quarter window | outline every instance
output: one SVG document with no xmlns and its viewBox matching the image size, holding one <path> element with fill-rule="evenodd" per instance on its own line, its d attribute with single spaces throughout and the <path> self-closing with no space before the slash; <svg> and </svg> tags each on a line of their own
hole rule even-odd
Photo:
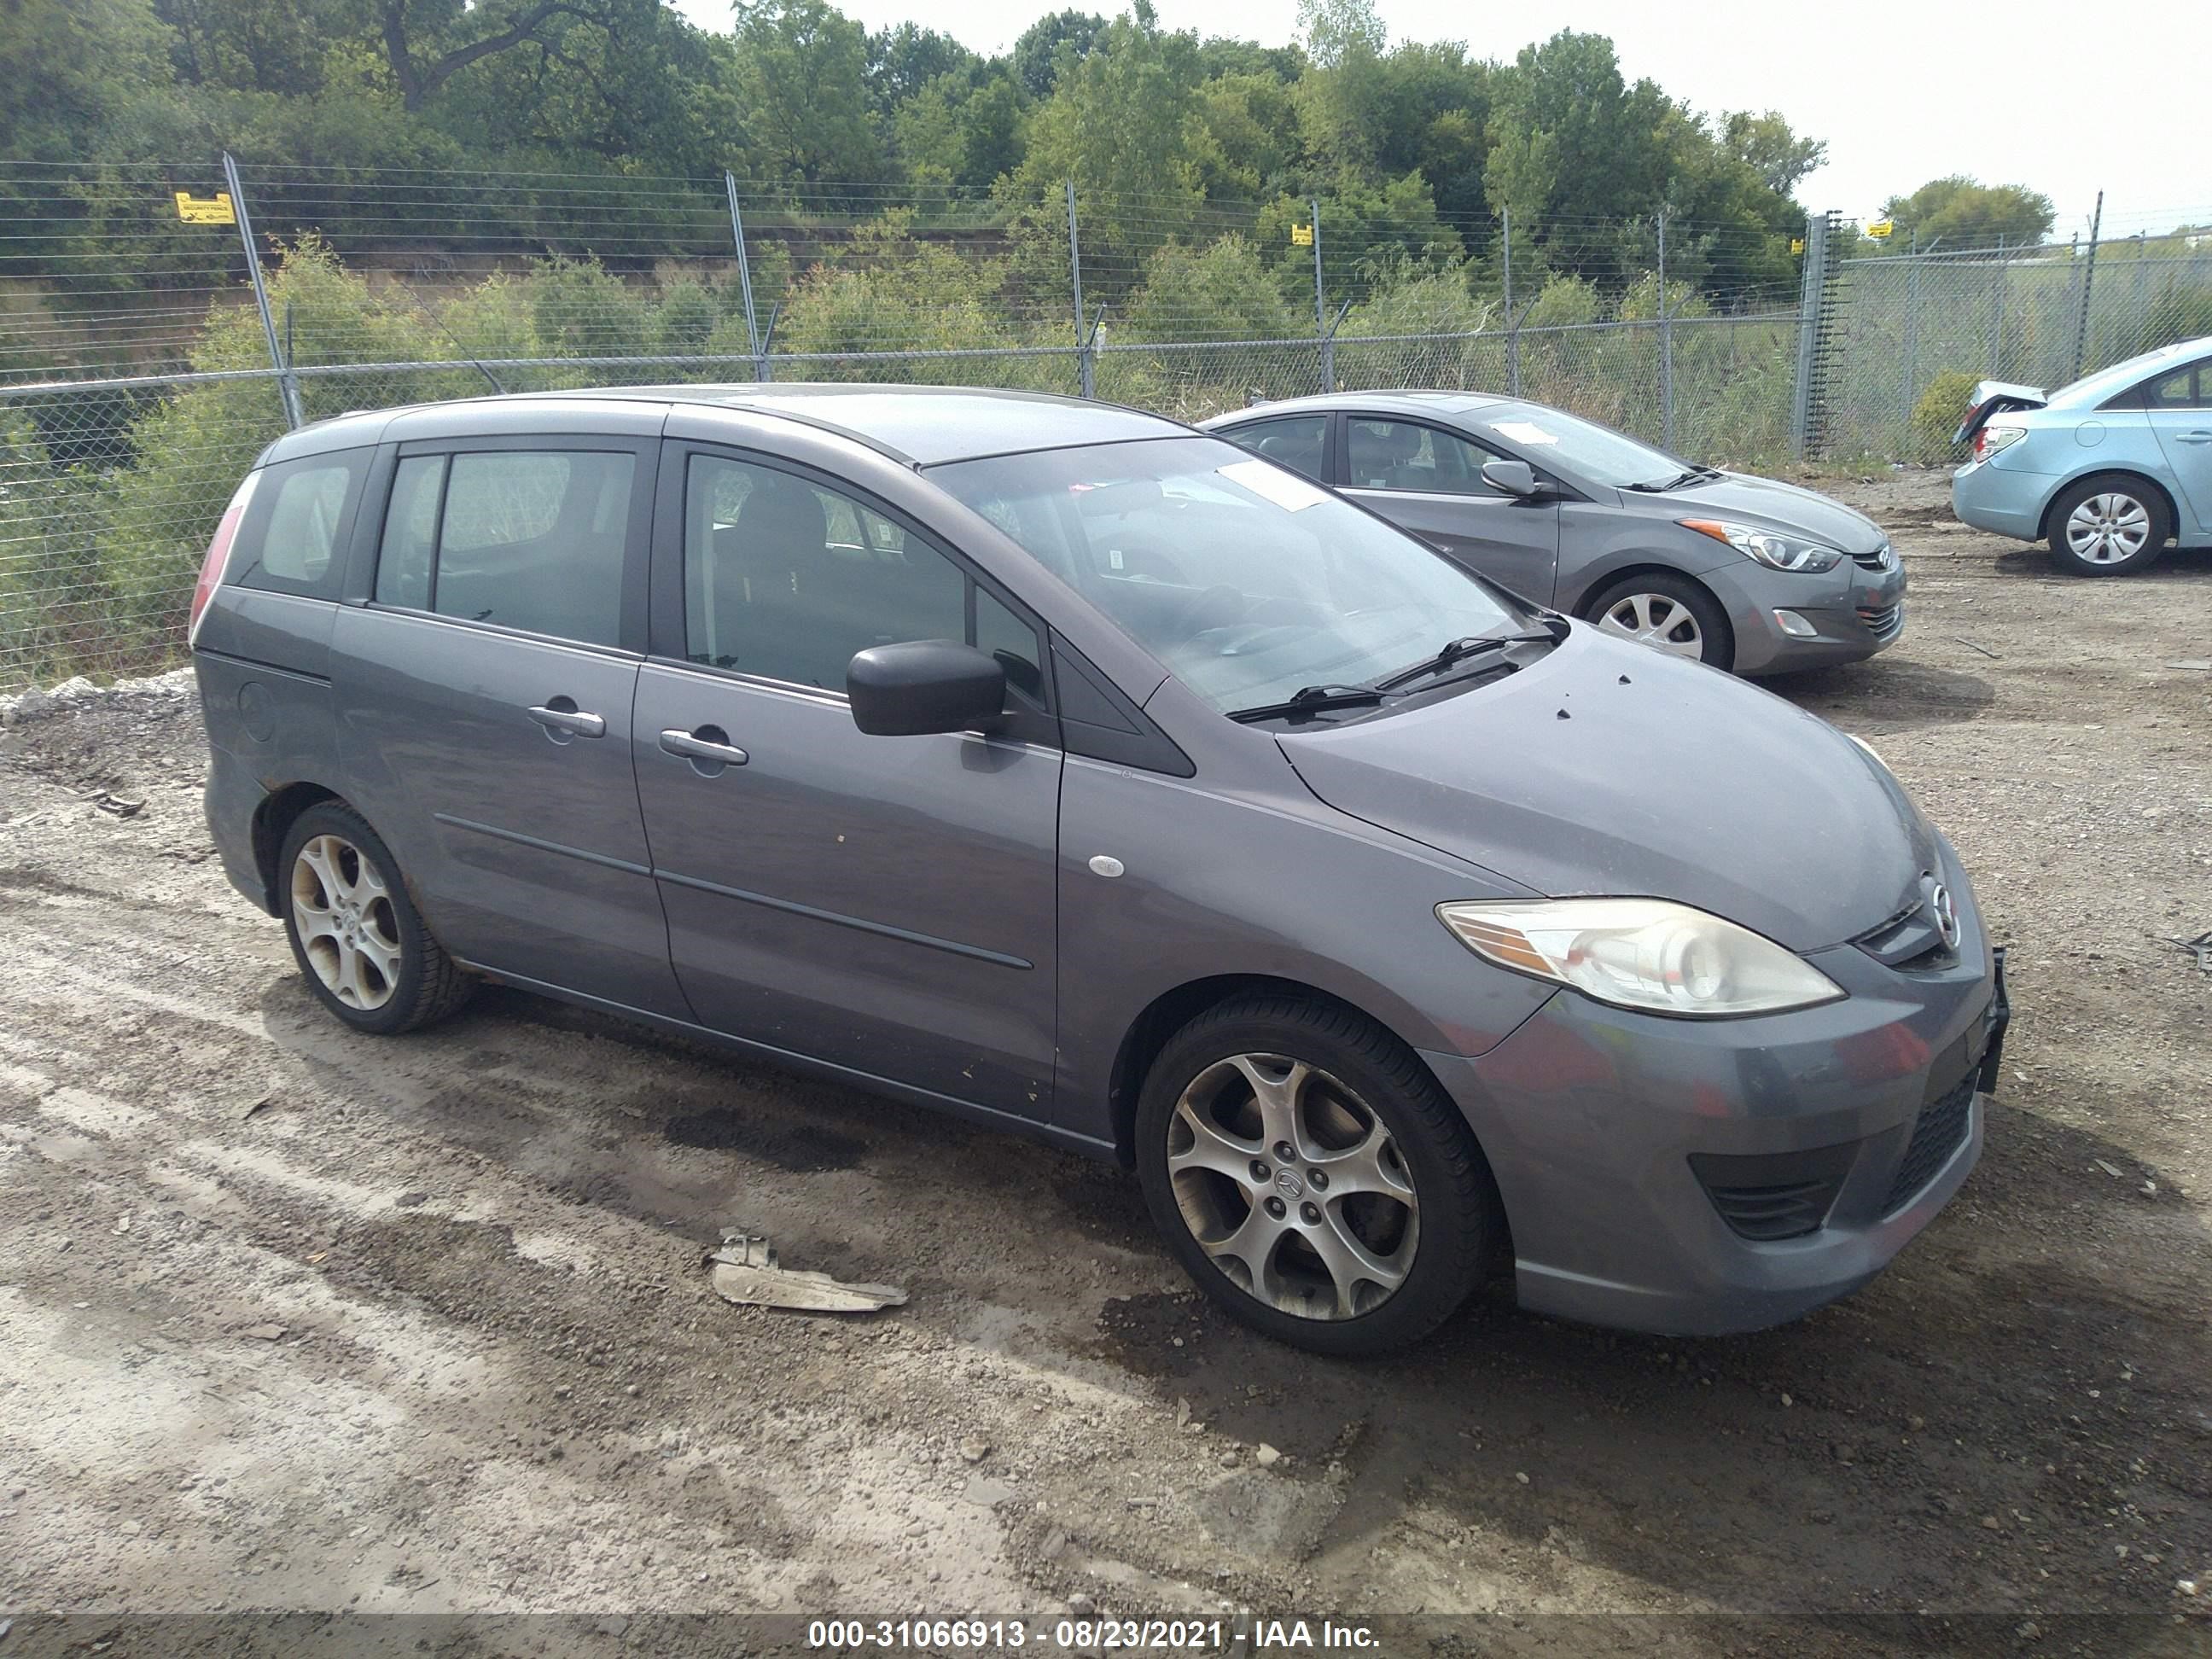
<svg viewBox="0 0 2212 1659">
<path fill-rule="evenodd" d="M 1321 415 L 1275 417 L 1243 425 L 1222 434 L 1241 447 L 1325 485 L 1328 482 L 1327 461 L 1327 416 Z"/>
<path fill-rule="evenodd" d="M 404 458 L 398 465 L 384 528 L 376 587 L 378 601 L 586 643 L 615 645 L 620 642 L 621 592 L 635 468 L 635 457 L 625 453 L 501 451 Z"/>
<path fill-rule="evenodd" d="M 1347 476 L 1352 488 L 1491 496 L 1501 493 L 1482 480 L 1481 467 L 1491 456 L 1470 442 L 1432 427 L 1387 419 L 1354 418 L 1347 422 Z"/>
<path fill-rule="evenodd" d="M 233 580 L 237 585 L 316 597 L 332 596 L 337 585 L 342 542 L 367 465 L 368 451 L 354 451 L 304 459 L 269 467 L 257 488 L 232 555 Z"/>
<path fill-rule="evenodd" d="M 685 518 L 686 655 L 690 660 L 780 681 L 843 692 L 852 656 L 874 645 L 945 638 L 977 645 L 1005 665 L 1010 688 L 1033 706 L 1043 706 L 1042 655 L 1035 629 L 945 555 L 908 530 L 850 496 L 778 470 L 703 454 L 688 463 Z"/>
</svg>

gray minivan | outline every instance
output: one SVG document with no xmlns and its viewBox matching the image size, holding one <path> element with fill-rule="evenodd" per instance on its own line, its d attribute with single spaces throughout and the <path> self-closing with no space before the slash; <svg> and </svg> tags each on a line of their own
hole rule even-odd
<svg viewBox="0 0 2212 1659">
<path fill-rule="evenodd" d="M 347 416 L 291 433 L 264 453 L 221 520 L 193 600 L 191 634 L 212 753 L 207 811 L 229 878 L 287 927 L 307 987 L 351 1028 L 393 1034 L 453 1012 L 480 979 L 562 998 L 1133 1166 L 1150 1212 L 1184 1267 L 1237 1318 L 1317 1351 L 1370 1352 L 1431 1329 L 1502 1261 L 1524 1306 L 1600 1323 L 1686 1334 L 1762 1327 L 1861 1285 L 1930 1219 L 1973 1165 L 2007 1012 L 2001 974 L 1956 857 L 1871 750 L 1769 694 L 1521 601 L 1300 475 L 1168 420 L 1091 403 L 973 390 L 673 386 L 491 398 Z"/>
</svg>

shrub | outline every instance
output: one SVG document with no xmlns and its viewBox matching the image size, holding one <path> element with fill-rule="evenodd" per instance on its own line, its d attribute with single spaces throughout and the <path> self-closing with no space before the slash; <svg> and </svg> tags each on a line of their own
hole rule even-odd
<svg viewBox="0 0 2212 1659">
<path fill-rule="evenodd" d="M 1951 441 L 1965 413 L 1978 376 L 1966 371 L 1950 370 L 1937 374 L 1915 404 L 1907 422 L 1913 459 L 1933 463 L 1951 458 L 1959 452 Z"/>
</svg>

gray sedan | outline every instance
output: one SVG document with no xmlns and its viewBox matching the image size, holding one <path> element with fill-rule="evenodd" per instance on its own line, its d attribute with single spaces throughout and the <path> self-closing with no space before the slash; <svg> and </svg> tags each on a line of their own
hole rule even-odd
<svg viewBox="0 0 2212 1659">
<path fill-rule="evenodd" d="M 1905 571 L 1886 536 L 1870 520 L 1820 495 L 1796 486 L 1687 463 L 1625 434 L 1541 404 L 1466 392 L 1346 392 L 1268 404 L 1206 422 L 1206 428 L 1340 491 L 1526 599 L 1595 622 L 1604 630 L 1747 676 L 1785 672 L 1864 659 L 1894 642 L 1904 632 Z"/>
</svg>

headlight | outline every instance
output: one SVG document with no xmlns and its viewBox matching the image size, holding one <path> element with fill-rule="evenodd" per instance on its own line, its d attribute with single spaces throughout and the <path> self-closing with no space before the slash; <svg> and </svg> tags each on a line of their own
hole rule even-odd
<svg viewBox="0 0 2212 1659">
<path fill-rule="evenodd" d="M 1609 1005 L 1675 1017 L 1715 1017 L 1780 1012 L 1837 1000 L 1846 994 L 1832 981 L 1790 951 L 1746 928 L 1687 906 L 1644 897 L 1450 902 L 1437 906 L 1438 917 L 1471 951 L 1500 966 L 1568 986 Z"/>
<path fill-rule="evenodd" d="M 1834 568 L 1844 556 L 1838 550 L 1813 542 L 1729 521 L 1698 520 L 1678 520 L 1684 526 L 1722 542 L 1759 562 L 1778 570 L 1817 574 Z"/>
</svg>

